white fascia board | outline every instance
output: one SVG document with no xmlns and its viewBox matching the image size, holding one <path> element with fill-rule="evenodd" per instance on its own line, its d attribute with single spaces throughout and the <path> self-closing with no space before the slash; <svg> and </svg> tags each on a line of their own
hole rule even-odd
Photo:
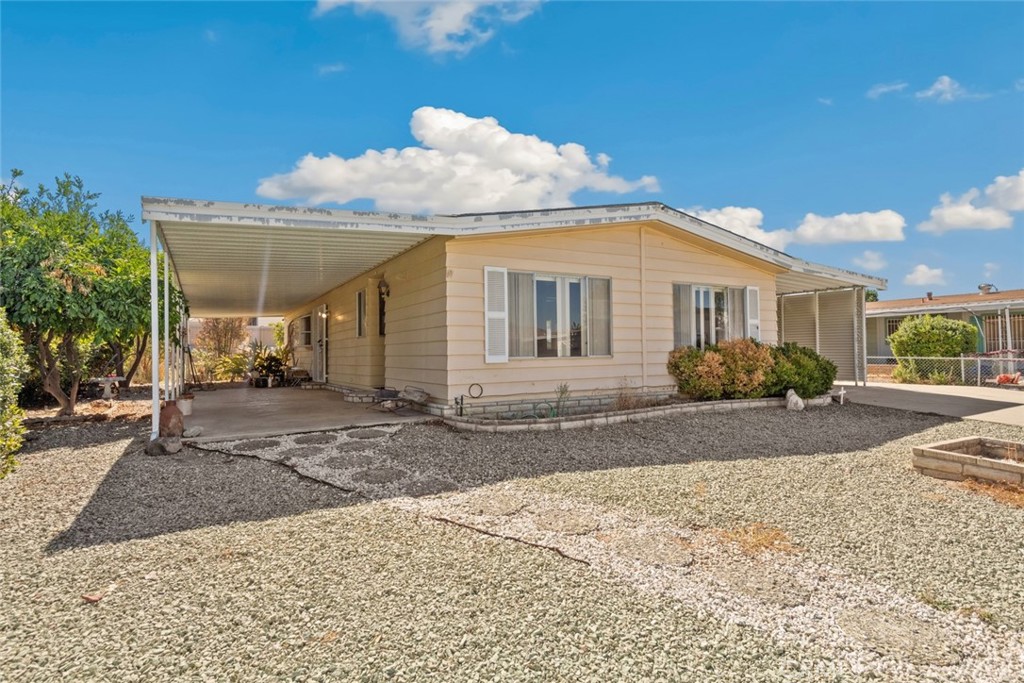
<svg viewBox="0 0 1024 683">
<path fill-rule="evenodd" d="M 840 283 L 886 289 L 887 280 L 850 271 L 804 261 L 667 206 L 660 203 L 632 204 L 480 214 L 446 215 L 422 215 L 224 202 L 153 197 L 142 197 L 142 219 L 162 222 L 246 225 L 280 228 L 311 228 L 374 232 L 390 232 L 453 236 L 495 234 L 598 226 L 647 221 L 659 221 L 788 270 L 835 280 Z"/>
</svg>

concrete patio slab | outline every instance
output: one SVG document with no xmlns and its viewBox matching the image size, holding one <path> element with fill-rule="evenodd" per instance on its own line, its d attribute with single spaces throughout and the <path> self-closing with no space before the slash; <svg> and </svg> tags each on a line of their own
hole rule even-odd
<svg viewBox="0 0 1024 683">
<path fill-rule="evenodd" d="M 946 386 L 870 383 L 866 386 L 854 386 L 847 383 L 838 383 L 844 386 L 848 400 L 863 404 L 1005 424 L 1024 426 L 1024 391 L 1004 388 L 959 386 Z"/>
<path fill-rule="evenodd" d="M 196 393 L 192 415 L 185 418 L 186 428 L 200 426 L 204 429 L 201 435 L 187 440 L 195 443 L 252 437 L 272 436 L 362 426 L 429 421 L 434 418 L 406 408 L 396 413 L 381 411 L 363 404 L 347 402 L 340 393 L 324 390 L 305 390 L 297 388 L 279 388 L 261 389 L 242 387 Z"/>
</svg>

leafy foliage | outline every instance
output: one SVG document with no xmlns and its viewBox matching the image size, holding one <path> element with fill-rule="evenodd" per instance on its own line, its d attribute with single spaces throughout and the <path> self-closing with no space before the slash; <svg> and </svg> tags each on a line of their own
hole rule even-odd
<svg viewBox="0 0 1024 683">
<path fill-rule="evenodd" d="M 897 330 L 887 340 L 895 357 L 955 357 L 975 350 L 977 342 L 977 329 L 969 323 L 939 316 L 926 315 L 905 318 Z"/>
<path fill-rule="evenodd" d="M 97 211 L 98 194 L 86 191 L 82 179 L 65 174 L 51 189 L 41 184 L 34 195 L 16 184 L 22 172 L 14 170 L 9 184 L 0 187 L 0 302 L 6 308 L 10 323 L 19 331 L 36 366 L 44 389 L 59 402 L 62 414 L 73 414 L 79 384 L 99 346 L 107 346 L 107 356 L 125 376 L 133 373 L 144 350 L 149 321 L 149 250 L 142 246 L 122 212 Z M 172 327 L 178 324 L 178 306 L 183 301 L 179 289 L 171 287 Z M 133 349 L 135 359 L 129 370 L 125 370 L 126 355 Z"/>
<path fill-rule="evenodd" d="M 18 406 L 18 397 L 22 380 L 27 370 L 28 361 L 20 340 L 14 330 L 8 324 L 5 310 L 0 307 L 0 480 L 16 466 L 15 455 L 22 445 L 24 429 L 22 424 L 23 412 Z"/>
<path fill-rule="evenodd" d="M 791 388 L 804 398 L 825 394 L 830 390 L 836 375 L 835 364 L 811 350 L 791 343 L 778 347 L 767 346 L 750 339 L 723 342 L 703 350 L 691 347 L 682 347 L 670 352 L 668 369 L 675 379 L 681 392 L 699 400 L 741 399 L 783 395 Z"/>
<path fill-rule="evenodd" d="M 775 364 L 766 378 L 766 395 L 775 396 L 784 396 L 789 389 L 793 389 L 798 395 L 804 398 L 819 396 L 829 392 L 836 378 L 837 370 L 835 364 L 812 349 L 790 342 L 770 349 Z"/>
</svg>

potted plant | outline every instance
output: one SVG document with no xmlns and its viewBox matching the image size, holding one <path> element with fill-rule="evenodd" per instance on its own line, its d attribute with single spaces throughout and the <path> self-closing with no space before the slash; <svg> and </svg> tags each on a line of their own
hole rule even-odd
<svg viewBox="0 0 1024 683">
<path fill-rule="evenodd" d="M 271 378 L 278 377 L 283 374 L 284 364 L 280 357 L 270 352 L 266 352 L 258 355 L 253 364 L 253 369 L 262 381 L 256 383 L 256 386 L 265 387 L 273 386 Z"/>
</svg>

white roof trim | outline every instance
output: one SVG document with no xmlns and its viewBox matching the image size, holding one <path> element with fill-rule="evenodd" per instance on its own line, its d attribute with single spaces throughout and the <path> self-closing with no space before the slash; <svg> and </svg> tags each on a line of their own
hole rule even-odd
<svg viewBox="0 0 1024 683">
<path fill-rule="evenodd" d="M 479 235 L 579 227 L 590 227 L 628 222 L 657 220 L 793 272 L 844 284 L 884 289 L 888 283 L 885 279 L 814 263 L 791 256 L 659 203 L 630 204 L 499 213 L 427 216 L 406 214 L 149 197 L 142 197 L 142 219 L 160 222 L 269 227 L 283 229 L 315 229 L 386 233 L 419 234 L 425 238 L 434 235 Z"/>
<path fill-rule="evenodd" d="M 931 313 L 956 311 L 972 313 L 977 312 L 1002 311 L 1007 308 L 1016 309 L 1024 307 L 1024 301 L 1010 299 L 994 302 L 990 301 L 976 304 L 965 303 L 949 304 L 923 304 L 919 306 L 871 310 L 866 313 L 866 317 L 870 318 L 879 317 L 892 317 L 912 315 L 921 315 Z"/>
</svg>

